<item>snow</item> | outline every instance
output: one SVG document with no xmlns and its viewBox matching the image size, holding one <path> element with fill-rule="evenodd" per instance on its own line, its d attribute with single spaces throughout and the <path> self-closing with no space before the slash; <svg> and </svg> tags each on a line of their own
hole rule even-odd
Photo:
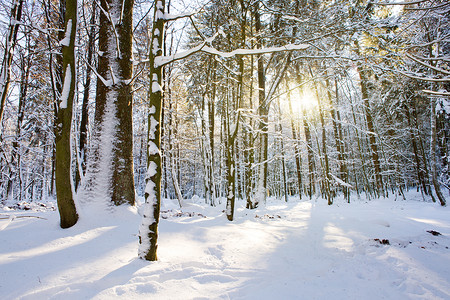
<svg viewBox="0 0 450 300">
<path fill-rule="evenodd" d="M 156 185 L 155 184 L 152 180 L 148 180 L 148 181 L 145 188 L 145 193 L 151 196 L 148 197 L 150 198 L 154 198 L 155 193 L 155 189 Z M 151 172 L 149 169 L 147 172 L 147 174 Z"/>
<path fill-rule="evenodd" d="M 162 89 L 159 83 L 158 82 L 158 75 L 156 74 L 152 74 L 152 86 L 151 90 L 153 94 L 154 93 L 161 92 L 162 90 Z"/>
<path fill-rule="evenodd" d="M 335 180 L 338 185 L 343 186 L 348 188 L 353 189 L 353 186 L 345 182 L 331 173 L 328 174 Z"/>
<path fill-rule="evenodd" d="M 0 207 L 0 274 L 0 295 L 2 299 L 251 299 L 450 299 L 450 208 L 423 201 L 419 193 L 406 193 L 407 200 L 382 199 L 370 201 L 353 199 L 349 205 L 341 198 L 329 207 L 324 199 L 306 200 L 290 199 L 287 204 L 283 200 L 267 199 L 267 205 L 254 210 L 245 210 L 245 201 L 236 201 L 235 221 L 227 221 L 223 211 L 225 202 L 215 208 L 204 204 L 204 200 L 196 197 L 179 209 L 176 200 L 163 200 L 159 227 L 158 252 L 159 262 L 148 262 L 137 258 L 138 250 L 137 232 L 142 220 L 134 207 L 120 206 L 111 211 L 97 211 L 89 217 L 81 213 L 79 223 L 70 229 L 59 229 L 58 213 L 54 211 L 16 211 Z M 435 236 L 428 232 L 432 230 L 442 234 Z M 384 239 L 389 240 L 389 244 L 381 244 Z M 31 218 L 26 216 L 40 217 L 45 219 Z"/>
<path fill-rule="evenodd" d="M 62 46 L 69 46 L 70 42 L 70 39 L 72 27 L 72 19 L 69 19 L 67 22 L 66 30 L 65 35 L 65 37 L 61 40 L 59 44 Z"/>
<path fill-rule="evenodd" d="M 159 150 L 155 143 L 151 141 L 149 141 L 148 144 L 148 154 L 151 155 L 155 155 L 159 153 Z"/>
<path fill-rule="evenodd" d="M 164 12 L 163 14 L 164 7 L 165 6 L 163 6 L 161 1 L 157 1 L 156 5 L 157 11 L 156 10 L 155 20 L 157 20 L 164 19 L 165 17 Z"/>
<path fill-rule="evenodd" d="M 70 91 L 70 88 L 72 79 L 71 68 L 70 64 L 68 64 L 66 68 L 64 83 L 62 92 L 61 93 L 61 97 L 60 108 L 62 109 L 66 109 L 67 107 L 67 103 Z"/>
<path fill-rule="evenodd" d="M 98 151 L 99 158 L 98 162 L 95 160 L 91 160 L 88 165 L 88 169 L 85 178 L 85 182 L 82 183 L 82 191 L 79 192 L 77 196 L 82 203 L 94 205 L 93 209 L 107 209 L 111 198 L 111 169 L 113 158 L 114 143 L 116 139 L 117 123 L 116 113 L 117 109 L 114 102 L 117 98 L 117 91 L 112 89 L 108 93 L 106 101 L 105 111 L 102 123 L 98 133 L 95 133 L 93 143 L 93 152 Z"/>
<path fill-rule="evenodd" d="M 152 48 L 152 53 L 156 56 L 159 50 L 161 49 L 159 45 L 158 39 L 156 37 L 153 39 Z M 158 32 L 159 34 L 159 31 Z"/>
<path fill-rule="evenodd" d="M 181 18 L 191 17 L 199 12 L 200 11 L 193 11 L 195 12 L 190 12 L 178 14 L 173 14 L 165 13 L 164 15 L 164 19 L 166 22 L 169 21 L 174 21 Z"/>
<path fill-rule="evenodd" d="M 305 50 L 310 46 L 307 44 L 289 44 L 279 47 L 270 47 L 262 49 L 238 49 L 228 52 L 220 51 L 214 48 L 206 45 L 211 43 L 213 39 L 223 32 L 220 31 L 199 45 L 185 51 L 180 51 L 170 56 L 159 56 L 155 58 L 155 67 L 163 66 L 170 63 L 178 60 L 183 59 L 193 54 L 201 51 L 202 52 L 215 55 L 224 58 L 229 58 L 233 57 L 237 55 L 256 55 L 279 52 L 299 50 Z"/>
<path fill-rule="evenodd" d="M 155 119 L 153 114 L 150 115 L 150 119 L 149 138 L 150 140 L 154 140 L 155 139 L 156 127 L 158 126 L 159 122 Z"/>
<path fill-rule="evenodd" d="M 152 176 L 156 175 L 157 171 L 157 166 L 155 162 L 151 161 L 149 163 L 148 169 L 146 175 L 147 176 L 149 177 L 147 178 L 154 177 Z"/>
<path fill-rule="evenodd" d="M 446 100 L 448 99 L 442 98 L 441 101 L 442 108 L 443 112 L 447 113 L 445 114 L 450 114 L 450 101 Z"/>
</svg>

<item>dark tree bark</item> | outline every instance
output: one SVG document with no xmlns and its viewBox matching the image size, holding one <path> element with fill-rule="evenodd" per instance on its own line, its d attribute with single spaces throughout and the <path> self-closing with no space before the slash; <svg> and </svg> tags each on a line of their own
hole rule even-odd
<svg viewBox="0 0 450 300">
<path fill-rule="evenodd" d="M 65 36 L 61 43 L 62 45 L 62 66 L 64 82 L 58 108 L 55 131 L 56 156 L 55 177 L 56 189 L 58 209 L 60 214 L 60 224 L 61 228 L 68 228 L 76 224 L 78 216 L 73 198 L 73 194 L 71 182 L 71 151 L 70 142 L 73 101 L 75 93 L 76 75 L 74 46 L 77 27 L 77 0 L 66 0 L 65 23 Z"/>
<path fill-rule="evenodd" d="M 292 136 L 294 143 L 294 150 L 296 166 L 297 179 L 298 189 L 299 198 L 302 199 L 303 190 L 302 175 L 302 163 L 300 150 L 299 143 L 299 136 L 298 138 L 296 123 L 295 125 L 291 99 L 291 92 L 289 91 L 287 95 L 288 97 L 288 102 L 289 112 L 291 116 L 291 120 L 290 121 Z"/>
<path fill-rule="evenodd" d="M 133 98 L 132 93 L 132 78 L 133 74 L 132 57 L 132 27 L 133 0 L 101 0 L 101 7 L 99 37 L 99 55 L 97 72 L 100 76 L 97 81 L 96 109 L 95 114 L 95 127 L 97 131 L 94 138 L 96 143 L 91 160 L 94 177 L 94 184 L 100 177 L 108 182 L 106 190 L 100 192 L 106 196 L 115 206 L 127 203 L 134 206 L 135 200 L 134 175 L 132 154 L 133 148 L 132 111 Z M 102 165 L 109 165 L 108 169 L 102 169 L 99 165 L 100 160 Z"/>
<path fill-rule="evenodd" d="M 227 96 L 226 105 L 226 117 L 225 115 L 226 122 L 225 126 L 226 132 L 226 139 L 227 141 L 225 149 L 226 153 L 227 184 L 227 192 L 226 215 L 228 220 L 233 221 L 234 217 L 234 213 L 236 194 L 236 161 L 235 157 L 236 139 L 239 126 L 240 113 L 239 109 L 234 121 L 235 122 L 234 126 L 231 125 L 232 119 L 230 113 L 230 104 Z"/>
<path fill-rule="evenodd" d="M 260 139 L 260 150 L 259 161 L 260 165 L 259 169 L 257 189 L 257 196 L 253 207 L 257 207 L 258 202 L 265 201 L 266 197 L 267 189 L 268 157 L 268 119 L 269 105 L 266 100 L 265 84 L 264 55 L 257 55 L 257 66 L 258 88 L 258 98 L 259 100 L 258 107 Z M 254 12 L 256 41 L 257 50 L 262 48 L 262 40 L 261 33 L 262 29 L 261 18 L 259 10 L 259 2 L 257 2 L 255 6 Z"/>
<path fill-rule="evenodd" d="M 80 164 L 81 170 L 78 170 L 77 175 L 77 181 L 75 187 L 78 188 L 80 181 L 80 175 L 84 176 L 86 171 L 86 167 L 87 157 L 86 153 L 87 149 L 88 112 L 88 107 L 90 96 L 91 76 L 92 72 L 91 67 L 89 67 L 93 65 L 93 58 L 95 42 L 95 33 L 96 5 L 94 2 L 92 6 L 93 7 L 90 22 L 90 28 L 88 36 L 88 51 L 86 60 L 90 66 L 87 66 L 86 67 L 86 78 L 84 83 L 83 100 L 82 99 L 81 117 L 79 131 L 79 152 Z"/>
<path fill-rule="evenodd" d="M 8 34 L 6 38 L 5 50 L 0 72 L 0 123 L 0 127 L 3 118 L 7 95 L 9 90 L 10 80 L 11 66 L 14 52 L 15 44 L 16 46 L 17 35 L 20 23 L 21 16 L 22 14 L 23 0 L 15 1 L 11 10 L 11 16 Z"/>
<path fill-rule="evenodd" d="M 362 98 L 364 105 L 364 112 L 366 120 L 367 127 L 369 134 L 369 142 L 371 154 L 372 162 L 374 167 L 376 191 L 378 196 L 383 193 L 383 182 L 381 172 L 381 167 L 380 163 L 378 147 L 376 139 L 376 135 L 374 125 L 370 107 L 370 101 L 368 83 L 370 79 L 366 71 L 364 71 L 360 63 L 358 63 L 357 68 L 360 78 L 361 92 Z"/>
<path fill-rule="evenodd" d="M 22 126 L 24 118 L 24 113 L 27 93 L 28 87 L 28 83 L 30 72 L 31 60 L 31 56 L 28 52 L 28 56 L 21 55 L 21 71 L 20 90 L 19 97 L 17 118 L 16 127 L 16 135 L 15 139 L 12 144 L 12 149 L 11 166 L 14 168 L 10 170 L 10 174 L 8 182 L 7 193 L 7 198 L 10 199 L 13 197 L 13 191 L 14 181 L 18 180 L 18 189 L 19 193 L 18 197 L 18 201 L 22 201 L 22 189 L 21 166 L 21 160 L 20 145 L 19 141 L 22 133 Z M 29 40 L 27 38 L 27 47 L 30 48 Z"/>
<path fill-rule="evenodd" d="M 428 195 L 428 191 L 425 179 L 424 172 L 423 168 L 421 167 L 420 158 L 417 142 L 415 133 L 415 129 L 412 124 L 413 122 L 410 110 L 411 101 L 415 101 L 412 98 L 410 102 L 409 100 L 404 106 L 408 124 L 411 143 L 412 145 L 415 164 L 416 174 L 417 172 L 418 189 L 421 188 L 422 192 L 426 195 Z"/>
<path fill-rule="evenodd" d="M 314 79 L 314 86 L 318 103 L 319 117 L 322 129 L 322 158 L 323 178 L 324 181 L 322 186 L 323 188 L 322 194 L 324 194 L 328 202 L 328 205 L 332 205 L 333 201 L 330 188 L 330 174 L 329 161 L 327 147 L 326 126 L 324 117 L 325 109 L 321 99 L 321 96 L 319 92 L 318 84 Z M 309 68 L 311 77 L 314 78 L 314 76 L 311 67 Z"/>
</svg>

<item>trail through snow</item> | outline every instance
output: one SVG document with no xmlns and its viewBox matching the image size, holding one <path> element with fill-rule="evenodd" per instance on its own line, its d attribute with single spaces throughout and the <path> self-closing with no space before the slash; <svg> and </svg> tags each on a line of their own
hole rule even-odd
<svg viewBox="0 0 450 300">
<path fill-rule="evenodd" d="M 421 201 L 417 194 L 410 193 L 406 202 L 387 199 L 368 201 L 356 200 L 350 204 L 340 201 L 329 207 L 323 199 L 284 202 L 272 199 L 266 205 L 255 210 L 245 210 L 243 202 L 239 202 L 235 221 L 229 222 L 223 212 L 224 203 L 215 208 L 199 203 L 186 203 L 182 210 L 178 209 L 176 201 L 165 200 L 162 209 L 158 252 L 160 261 L 151 263 L 137 259 L 138 248 L 137 233 L 141 220 L 135 208 L 120 207 L 115 210 L 83 214 L 78 224 L 72 228 L 63 230 L 58 227 L 58 214 L 54 211 L 16 211 L 5 208 L 0 209 L 0 282 L 0 299 L 273 299 L 450 299 L 450 209 Z M 32 215 L 47 219 L 19 218 Z M 432 230 L 442 234 L 436 236 L 426 231 Z M 380 243 L 385 239 L 389 241 L 389 245 Z"/>
</svg>

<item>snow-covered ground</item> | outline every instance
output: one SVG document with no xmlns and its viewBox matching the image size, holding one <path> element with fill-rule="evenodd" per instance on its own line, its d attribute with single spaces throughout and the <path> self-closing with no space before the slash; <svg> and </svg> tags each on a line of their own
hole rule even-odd
<svg viewBox="0 0 450 300">
<path fill-rule="evenodd" d="M 354 199 L 350 205 L 338 200 L 330 207 L 321 199 L 284 202 L 280 200 L 272 200 L 256 210 L 245 210 L 243 202 L 238 202 L 235 222 L 226 221 L 223 204 L 215 208 L 203 205 L 200 201 L 187 201 L 182 210 L 177 209 L 176 202 L 164 200 L 159 239 L 159 262 L 148 262 L 137 259 L 138 248 L 137 233 L 141 220 L 135 208 L 120 207 L 112 211 L 84 211 L 78 224 L 71 229 L 59 229 L 57 211 L 19 211 L 0 209 L 0 299 L 272 299 L 450 299 L 450 208 L 423 201 L 419 194 L 407 194 L 408 200 L 383 199 L 368 201 Z M 433 230 L 441 234 L 436 236 L 428 232 Z"/>
</svg>

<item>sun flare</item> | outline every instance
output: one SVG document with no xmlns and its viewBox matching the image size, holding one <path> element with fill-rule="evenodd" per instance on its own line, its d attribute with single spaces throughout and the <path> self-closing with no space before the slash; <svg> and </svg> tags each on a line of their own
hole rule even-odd
<svg viewBox="0 0 450 300">
<path fill-rule="evenodd" d="M 308 88 L 303 88 L 300 92 L 297 88 L 297 90 L 293 90 L 290 95 L 290 97 L 286 97 L 285 101 L 286 103 L 285 107 L 289 109 L 289 98 L 292 109 L 292 114 L 297 115 L 301 114 L 305 111 L 315 110 L 317 106 L 317 100 L 313 92 Z"/>
</svg>

